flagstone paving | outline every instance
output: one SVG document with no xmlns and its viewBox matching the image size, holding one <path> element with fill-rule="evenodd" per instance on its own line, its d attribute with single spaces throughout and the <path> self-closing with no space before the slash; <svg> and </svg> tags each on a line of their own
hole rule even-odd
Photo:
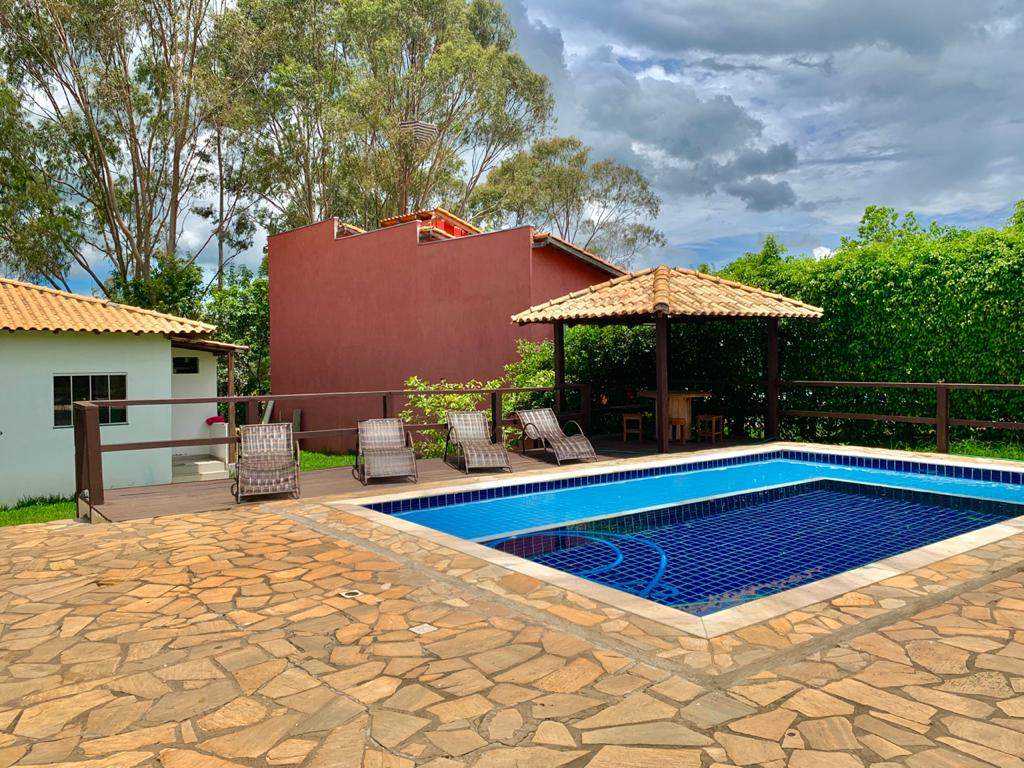
<svg viewBox="0 0 1024 768">
<path fill-rule="evenodd" d="M 1024 768 L 1024 537 L 1018 536 L 711 640 L 680 632 L 389 527 L 360 512 L 305 502 L 280 502 L 256 508 L 100 526 L 62 522 L 0 530 L 0 768 L 22 765 L 94 768 L 234 768 L 238 766 L 291 766 L 315 768 L 574 768 L 760 766 L 782 767 Z"/>
</svg>

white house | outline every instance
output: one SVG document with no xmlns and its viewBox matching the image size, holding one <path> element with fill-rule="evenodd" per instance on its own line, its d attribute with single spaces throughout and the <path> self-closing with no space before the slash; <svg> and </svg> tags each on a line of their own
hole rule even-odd
<svg viewBox="0 0 1024 768">
<path fill-rule="evenodd" d="M 212 397 L 217 395 L 217 357 L 242 348 L 209 340 L 216 326 L 130 306 L 0 278 L 0 505 L 38 496 L 72 496 L 74 488 L 73 402 L 78 400 Z M 108 488 L 168 483 L 173 481 L 226 476 L 226 451 L 203 446 L 104 453 L 103 461 L 104 484 Z M 215 403 L 102 409 L 100 413 L 102 443 L 204 438 L 226 435 L 225 424 L 208 425 L 206 419 L 217 414 Z"/>
</svg>

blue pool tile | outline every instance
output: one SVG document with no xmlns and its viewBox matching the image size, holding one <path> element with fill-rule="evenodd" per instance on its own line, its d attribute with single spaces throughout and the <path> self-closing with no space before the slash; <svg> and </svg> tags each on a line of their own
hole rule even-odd
<svg viewBox="0 0 1024 768">
<path fill-rule="evenodd" d="M 780 488 L 768 489 L 496 540 L 490 546 L 701 616 L 854 568 L 1021 514 L 1024 509 L 1014 504 L 829 480 L 821 480 Z"/>
</svg>

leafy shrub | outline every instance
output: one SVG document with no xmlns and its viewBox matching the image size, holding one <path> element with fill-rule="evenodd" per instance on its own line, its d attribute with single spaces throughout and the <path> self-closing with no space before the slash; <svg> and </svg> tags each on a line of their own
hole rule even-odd
<svg viewBox="0 0 1024 768">
<path fill-rule="evenodd" d="M 445 423 L 447 410 L 486 410 L 491 407 L 486 395 L 478 394 L 460 394 L 457 390 L 492 389 L 502 386 L 501 379 L 484 382 L 473 380 L 461 383 L 442 380 L 435 383 L 413 375 L 405 381 L 405 388 L 409 390 L 456 390 L 450 394 L 414 394 L 409 396 L 407 407 L 399 413 L 399 417 L 409 424 Z M 429 458 L 442 457 L 446 438 L 446 430 L 442 428 L 424 430 L 413 434 L 417 454 Z"/>
</svg>

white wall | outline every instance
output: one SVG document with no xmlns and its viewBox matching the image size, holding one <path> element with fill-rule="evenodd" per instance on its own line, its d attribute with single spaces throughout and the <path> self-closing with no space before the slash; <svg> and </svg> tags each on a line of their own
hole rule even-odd
<svg viewBox="0 0 1024 768">
<path fill-rule="evenodd" d="M 94 373 L 126 373 L 128 399 L 166 398 L 170 396 L 170 341 L 154 334 L 14 332 L 0 331 L 0 505 L 28 497 L 58 494 L 72 496 L 74 489 L 74 443 L 72 427 L 53 428 L 53 376 L 57 374 Z M 106 488 L 167 483 L 171 478 L 171 449 L 104 453 L 103 470 Z M 165 440 L 171 435 L 171 406 L 140 406 L 127 409 L 128 424 L 101 426 L 101 440 L 105 443 Z"/>
<path fill-rule="evenodd" d="M 185 349 L 172 348 L 170 357 L 198 357 L 199 370 L 198 374 L 171 374 L 172 398 L 185 398 L 214 397 L 217 393 L 217 359 L 212 353 Z M 210 438 L 211 434 L 205 422 L 206 418 L 217 415 L 216 403 L 172 406 L 172 420 L 173 440 L 183 439 Z M 172 449 L 174 454 L 204 455 L 213 453 L 210 446 L 191 446 Z"/>
</svg>

